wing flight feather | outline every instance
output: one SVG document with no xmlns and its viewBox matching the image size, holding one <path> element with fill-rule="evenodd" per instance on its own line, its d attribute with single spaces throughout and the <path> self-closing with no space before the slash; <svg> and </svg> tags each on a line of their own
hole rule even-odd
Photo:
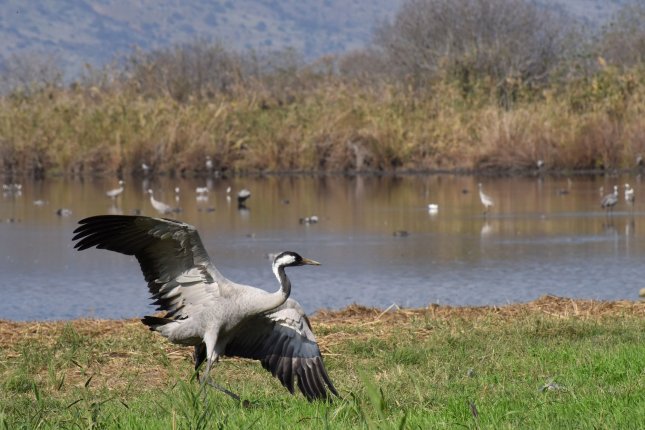
<svg viewBox="0 0 645 430">
<path fill-rule="evenodd" d="M 338 397 L 338 393 L 326 371 L 319 348 L 305 313 L 296 301 L 289 299 L 283 305 L 268 313 L 251 318 L 236 331 L 227 344 L 225 354 L 228 355 L 260 360 L 264 368 L 270 371 L 293 395 L 295 382 L 307 399 L 329 398 L 329 391 Z"/>
<path fill-rule="evenodd" d="M 93 247 L 110 250 L 127 255 L 134 255 L 138 261 L 157 309 L 168 311 L 167 318 L 184 318 L 202 310 L 213 298 L 219 295 L 219 285 L 223 282 L 230 282 L 220 274 L 211 262 L 197 231 L 192 225 L 173 220 L 140 216 L 110 215 L 103 215 L 86 218 L 78 222 L 80 226 L 74 231 L 75 248 L 79 251 Z"/>
</svg>

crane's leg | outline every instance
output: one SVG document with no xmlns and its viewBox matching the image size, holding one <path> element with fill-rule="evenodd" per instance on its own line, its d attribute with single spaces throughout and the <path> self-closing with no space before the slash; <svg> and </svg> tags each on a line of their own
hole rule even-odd
<svg viewBox="0 0 645 430">
<path fill-rule="evenodd" d="M 206 368 L 203 375 L 200 380 L 202 387 L 206 384 L 228 395 L 237 401 L 241 400 L 238 395 L 223 387 L 215 383 L 210 376 L 210 371 L 214 363 L 219 360 L 219 355 L 215 351 L 215 339 L 207 335 L 204 339 L 205 348 L 196 346 L 194 354 L 196 368 L 203 362 L 203 351 L 198 356 L 198 348 L 202 348 L 206 350 Z M 199 362 L 197 360 L 201 358 Z"/>
<path fill-rule="evenodd" d="M 206 347 L 204 343 L 200 343 L 202 344 L 194 346 L 194 351 L 193 356 L 195 365 L 194 366 L 195 371 L 198 379 L 199 379 L 199 370 L 198 370 L 200 366 L 206 359 Z"/>
</svg>

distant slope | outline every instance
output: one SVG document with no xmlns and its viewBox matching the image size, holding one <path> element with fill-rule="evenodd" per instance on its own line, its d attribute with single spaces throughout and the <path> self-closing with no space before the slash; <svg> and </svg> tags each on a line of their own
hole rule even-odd
<svg viewBox="0 0 645 430">
<path fill-rule="evenodd" d="M 338 53 L 361 47 L 369 42 L 374 24 L 394 16 L 403 0 L 212 0 L 208 1 L 194 0 L 61 0 L 42 1 L 34 0 L 3 0 L 0 10 L 0 58 L 5 60 L 15 53 L 45 53 L 58 57 L 68 75 L 77 73 L 84 63 L 99 65 L 111 61 L 116 55 L 128 52 L 136 46 L 146 50 L 200 38 L 217 39 L 236 49 L 252 48 L 261 50 L 293 47 L 304 53 L 308 60 L 330 53 Z M 599 25 L 628 0 L 536 0 L 550 7 L 568 12 L 592 25 Z"/>
<path fill-rule="evenodd" d="M 14 53 L 33 52 L 55 54 L 61 59 L 68 73 L 85 63 L 102 64 L 137 46 L 147 50 L 201 38 L 218 39 L 234 49 L 252 48 L 266 50 L 293 47 L 305 54 L 306 58 L 313 59 L 325 54 L 342 52 L 363 46 L 369 41 L 373 24 L 393 16 L 401 0 L 336 0 L 314 1 L 290 0 L 212 0 L 207 2 L 198 0 L 185 0 L 181 2 L 170 0 L 62 0 L 42 1 L 4 0 L 0 11 L 0 56 L 7 58 Z"/>
</svg>

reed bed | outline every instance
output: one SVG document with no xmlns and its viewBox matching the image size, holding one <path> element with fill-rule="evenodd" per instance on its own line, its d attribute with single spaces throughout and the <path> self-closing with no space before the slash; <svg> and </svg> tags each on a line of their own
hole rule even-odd
<svg viewBox="0 0 645 430">
<path fill-rule="evenodd" d="M 637 155 L 645 154 L 645 72 L 640 69 L 620 72 L 609 68 L 594 77 L 535 90 L 520 87 L 513 102 L 502 106 L 492 89 L 465 94 L 451 82 L 441 82 L 422 92 L 394 83 L 368 87 L 332 77 L 283 96 L 256 86 L 180 102 L 168 95 L 145 96 L 127 85 L 120 87 L 75 86 L 68 88 L 48 88 L 28 94 L 17 93 L 0 98 L 0 155 L 4 174 L 43 173 L 47 174 L 126 175 L 141 173 L 142 162 L 152 167 L 152 174 L 205 175 L 204 158 L 209 155 L 215 162 L 215 169 L 223 173 L 305 172 L 394 172 L 490 169 L 508 171 L 533 169 L 537 160 L 543 160 L 547 169 L 557 170 L 634 168 Z"/>
</svg>

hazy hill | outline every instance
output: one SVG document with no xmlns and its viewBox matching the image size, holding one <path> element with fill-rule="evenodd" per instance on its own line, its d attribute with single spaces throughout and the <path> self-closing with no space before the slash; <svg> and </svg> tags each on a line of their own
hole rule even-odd
<svg viewBox="0 0 645 430">
<path fill-rule="evenodd" d="M 57 59 L 68 75 L 74 75 L 84 63 L 100 65 L 137 46 L 146 50 L 200 38 L 217 39 L 236 49 L 252 48 L 261 50 L 294 47 L 310 59 L 329 53 L 338 53 L 361 47 L 369 42 L 374 24 L 393 17 L 403 0 L 208 0 L 49 0 L 0 0 L 0 60 L 7 61 L 14 54 L 47 54 Z M 569 13 L 593 25 L 599 25 L 627 0 L 537 0 L 557 10 Z"/>
</svg>

